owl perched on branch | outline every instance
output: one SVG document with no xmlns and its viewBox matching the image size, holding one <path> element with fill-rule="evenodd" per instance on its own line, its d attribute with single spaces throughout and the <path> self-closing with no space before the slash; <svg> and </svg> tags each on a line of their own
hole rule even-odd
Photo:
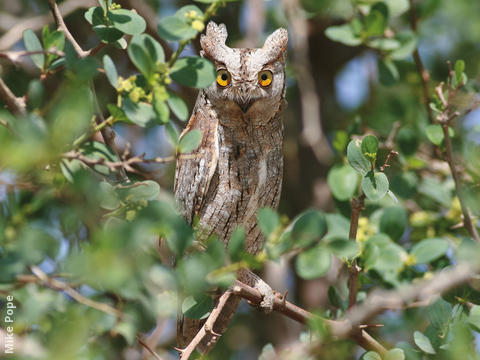
<svg viewBox="0 0 480 360">
<path fill-rule="evenodd" d="M 281 191 L 283 167 L 282 145 L 283 141 L 282 111 L 285 105 L 285 57 L 287 45 L 287 31 L 280 28 L 267 38 L 263 47 L 258 49 L 242 48 L 231 48 L 226 45 L 227 31 L 224 24 L 209 22 L 206 32 L 201 38 L 202 55 L 214 63 L 217 73 L 216 82 L 209 87 L 200 91 L 192 114 L 188 124 L 181 136 L 195 129 L 202 131 L 201 145 L 192 153 L 197 156 L 178 159 L 175 180 L 175 197 L 181 213 L 190 225 L 197 218 L 200 231 L 197 240 L 202 241 L 214 234 L 226 244 L 236 227 L 241 226 L 245 229 L 245 247 L 248 252 L 254 254 L 261 250 L 264 240 L 256 220 L 257 211 L 264 207 L 277 208 Z M 260 291 L 264 297 L 262 307 L 271 310 L 273 303 L 273 292 L 269 286 L 246 268 L 238 273 L 239 279 Z M 189 343 L 201 326 L 200 320 L 183 318 L 179 324 L 178 342 L 182 347 Z M 232 297 L 214 326 L 214 334 L 224 332 L 239 302 L 239 297 Z M 212 334 L 205 338 L 198 350 L 206 353 L 216 340 Z"/>
</svg>

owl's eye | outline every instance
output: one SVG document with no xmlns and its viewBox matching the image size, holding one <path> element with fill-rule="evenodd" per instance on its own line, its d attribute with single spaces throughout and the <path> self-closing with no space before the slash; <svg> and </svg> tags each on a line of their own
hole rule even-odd
<svg viewBox="0 0 480 360">
<path fill-rule="evenodd" d="M 219 69 L 217 72 L 217 76 L 216 81 L 217 79 L 217 84 L 221 86 L 221 87 L 225 87 L 229 84 L 231 80 L 231 76 L 229 72 L 225 69 Z"/>
<path fill-rule="evenodd" d="M 258 82 L 262 87 L 266 87 L 270 85 L 272 83 L 273 75 L 271 71 L 267 70 L 262 70 L 264 71 L 259 72 L 258 77 Z"/>
</svg>

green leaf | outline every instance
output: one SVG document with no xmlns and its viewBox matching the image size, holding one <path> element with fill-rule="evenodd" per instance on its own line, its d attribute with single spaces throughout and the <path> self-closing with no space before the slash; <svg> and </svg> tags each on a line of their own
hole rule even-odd
<svg viewBox="0 0 480 360">
<path fill-rule="evenodd" d="M 102 24 L 100 25 L 93 26 L 93 29 L 101 41 L 105 43 L 112 43 L 117 41 L 122 38 L 123 34 L 122 32 L 115 28 L 105 25 Z"/>
<path fill-rule="evenodd" d="M 353 140 L 351 140 L 347 147 L 347 157 L 350 164 L 353 168 L 363 176 L 368 173 L 371 169 L 371 164 L 369 160 L 363 155 L 361 148 L 361 142 L 358 138 Z"/>
<path fill-rule="evenodd" d="M 480 332 L 480 306 L 474 304 L 470 310 L 470 312 L 468 318 L 468 322 L 473 329 L 477 332 Z"/>
<path fill-rule="evenodd" d="M 402 127 L 398 132 L 396 136 L 396 141 L 398 145 L 400 151 L 404 154 L 408 156 L 414 155 L 418 148 L 419 144 L 419 140 L 418 131 L 417 131 L 410 127 Z"/>
<path fill-rule="evenodd" d="M 197 88 L 204 88 L 209 86 L 216 80 L 216 71 L 214 65 L 206 59 L 196 56 L 189 56 L 177 60 L 174 65 L 171 72 L 171 78 L 181 84 L 187 86 Z"/>
<path fill-rule="evenodd" d="M 100 206 L 105 209 L 109 210 L 113 210 L 118 208 L 121 204 L 119 199 L 115 191 L 115 189 L 112 185 L 105 181 L 101 181 L 99 184 L 99 187 L 101 191 L 101 195 Z"/>
<path fill-rule="evenodd" d="M 103 64 L 106 76 L 111 85 L 116 89 L 118 86 L 118 74 L 115 65 L 112 60 L 108 55 L 104 55 L 103 60 Z"/>
<path fill-rule="evenodd" d="M 314 210 L 308 210 L 300 215 L 295 221 L 291 232 L 291 236 L 295 245 L 299 247 L 304 247 L 309 245 L 315 241 L 321 239 L 325 234 L 327 229 L 325 216 L 322 211 Z"/>
<path fill-rule="evenodd" d="M 160 100 L 154 95 L 153 101 L 153 105 L 154 109 L 158 116 L 157 117 L 157 123 L 161 125 L 163 125 L 169 122 L 170 118 L 170 112 L 168 107 L 165 101 Z"/>
<path fill-rule="evenodd" d="M 45 89 L 43 84 L 39 79 L 35 79 L 30 82 L 28 86 L 27 99 L 27 105 L 29 110 L 40 108 L 44 104 L 45 98 Z"/>
<path fill-rule="evenodd" d="M 156 69 L 157 63 L 161 63 L 165 60 L 163 48 L 154 38 L 147 34 L 142 34 L 133 36 L 128 47 L 127 51 L 130 58 L 133 63 L 148 80 L 152 76 Z"/>
<path fill-rule="evenodd" d="M 43 48 L 37 36 L 31 29 L 28 29 L 23 32 L 23 39 L 26 50 L 30 52 L 42 51 Z M 45 55 L 41 53 L 39 54 L 30 55 L 33 62 L 39 69 L 43 69 L 45 64 Z"/>
<path fill-rule="evenodd" d="M 209 316 L 210 312 L 213 307 L 213 300 L 211 296 L 206 295 L 202 294 L 197 294 L 199 295 L 189 296 L 185 298 L 182 304 L 182 313 L 189 318 L 194 319 L 204 319 Z"/>
<path fill-rule="evenodd" d="M 339 200 L 344 201 L 348 200 L 353 197 L 357 188 L 359 179 L 357 172 L 348 164 L 341 165 L 335 165 L 329 172 L 327 178 L 327 182 L 334 197 Z"/>
<path fill-rule="evenodd" d="M 455 63 L 454 67 L 455 75 L 457 79 L 461 79 L 462 77 L 462 75 L 465 69 L 465 62 L 462 60 L 457 60 Z"/>
<path fill-rule="evenodd" d="M 280 225 L 280 218 L 276 211 L 270 208 L 266 207 L 258 210 L 257 218 L 258 224 L 264 236 L 268 238 L 270 234 L 274 232 Z"/>
<path fill-rule="evenodd" d="M 110 114 L 114 117 L 116 123 L 117 122 L 126 122 L 131 123 L 133 122 L 129 119 L 127 117 L 125 113 L 121 108 L 114 104 L 107 104 L 107 108 Z"/>
<path fill-rule="evenodd" d="M 439 124 L 431 124 L 426 127 L 426 135 L 429 140 L 434 144 L 438 146 L 440 146 L 442 143 L 444 139 L 444 133 L 441 125 Z M 450 137 L 454 137 L 454 131 L 450 126 L 448 129 Z"/>
<path fill-rule="evenodd" d="M 183 19 L 182 19 L 177 16 L 169 16 L 161 19 L 158 25 L 157 31 L 160 36 L 164 39 L 168 41 L 175 41 L 188 40 L 194 38 L 198 33 L 196 29 L 195 29 Z"/>
<path fill-rule="evenodd" d="M 418 39 L 416 35 L 411 31 L 403 31 L 405 32 L 400 32 L 396 34 L 395 39 L 400 42 L 401 46 L 392 51 L 389 55 L 392 60 L 402 60 L 412 55 L 418 44 Z"/>
<path fill-rule="evenodd" d="M 63 32 L 57 30 L 52 32 L 45 36 L 45 38 L 42 38 L 43 44 L 45 49 L 48 50 L 52 48 L 55 48 L 60 51 L 63 51 L 65 44 L 65 37 Z"/>
<path fill-rule="evenodd" d="M 153 126 L 157 119 L 157 115 L 152 105 L 144 102 L 135 103 L 128 98 L 129 97 L 124 97 L 122 103 L 122 109 L 125 113 L 128 118 L 134 123 L 142 127 L 146 127 Z"/>
<path fill-rule="evenodd" d="M 378 64 L 379 78 L 380 83 L 385 86 L 390 86 L 394 84 L 398 81 L 400 76 L 397 68 L 394 62 L 388 59 L 379 58 Z"/>
<path fill-rule="evenodd" d="M 372 351 L 370 351 L 362 355 L 361 359 L 364 360 L 382 360 L 381 356 L 376 352 Z"/>
<path fill-rule="evenodd" d="M 332 26 L 328 27 L 325 31 L 325 35 L 330 39 L 341 43 L 350 46 L 356 46 L 361 44 L 362 42 L 361 38 L 355 35 L 353 30 L 350 24 L 344 24 L 339 26 Z"/>
<path fill-rule="evenodd" d="M 427 337 L 419 331 L 415 331 L 414 334 L 414 341 L 417 346 L 424 352 L 428 354 L 436 354 L 436 352 L 433 347 L 428 337 Z"/>
<path fill-rule="evenodd" d="M 336 151 L 340 154 L 344 154 L 343 153 L 348 144 L 348 134 L 346 131 L 340 130 L 335 132 L 334 138 L 332 142 L 332 145 Z"/>
<path fill-rule="evenodd" d="M 98 7 L 92 7 L 87 10 L 84 15 L 85 19 L 93 26 L 102 25 L 107 25 L 106 20 L 104 14 L 104 10 L 100 7 L 96 6 Z"/>
<path fill-rule="evenodd" d="M 448 326 L 449 321 L 451 316 L 452 307 L 449 303 L 444 300 L 440 298 L 432 304 L 428 306 L 428 316 L 432 327 L 436 328 L 439 332 L 443 332 Z"/>
<path fill-rule="evenodd" d="M 299 254 L 296 260 L 295 266 L 297 274 L 302 278 L 307 280 L 317 278 L 322 276 L 326 274 L 330 268 L 331 262 L 331 256 L 330 251 L 323 246 L 319 245 Z"/>
<path fill-rule="evenodd" d="M 452 202 L 452 186 L 447 182 L 441 182 L 438 178 L 424 176 L 418 188 L 419 192 L 435 200 L 445 207 L 450 209 Z"/>
<path fill-rule="evenodd" d="M 176 94 L 169 92 L 169 96 L 167 100 L 167 103 L 174 114 L 179 120 L 183 121 L 187 120 L 188 116 L 188 108 L 184 101 L 178 96 Z"/>
<path fill-rule="evenodd" d="M 398 49 L 401 45 L 399 41 L 395 39 L 383 38 L 375 38 L 369 41 L 368 40 L 367 45 L 372 48 L 381 50 L 386 51 L 390 51 Z"/>
<path fill-rule="evenodd" d="M 202 138 L 202 133 L 201 131 L 197 129 L 193 129 L 188 132 L 181 137 L 179 141 L 179 152 L 182 153 L 189 153 L 197 149 L 201 142 Z"/>
<path fill-rule="evenodd" d="M 329 301 L 331 305 L 337 308 L 342 308 L 342 301 L 335 287 L 331 285 L 330 285 L 327 292 Z"/>
<path fill-rule="evenodd" d="M 406 12 L 410 8 L 409 1 L 407 0 L 384 0 L 385 3 L 388 7 L 389 13 L 392 17 L 396 17 L 401 15 Z"/>
<path fill-rule="evenodd" d="M 403 350 L 398 348 L 396 348 L 389 350 L 385 355 L 384 360 L 405 360 L 405 354 Z"/>
<path fill-rule="evenodd" d="M 333 254 L 342 259 L 349 259 L 355 257 L 359 252 L 359 250 L 357 242 L 351 240 L 340 238 L 335 238 L 328 241 L 327 246 Z"/>
<path fill-rule="evenodd" d="M 245 232 L 243 227 L 237 227 L 234 231 L 229 241 L 228 240 L 227 248 L 229 256 L 232 261 L 237 261 L 241 260 L 241 256 L 245 251 Z"/>
<path fill-rule="evenodd" d="M 362 139 L 361 146 L 362 153 L 368 158 L 366 159 L 372 159 L 372 161 L 375 159 L 378 151 L 378 144 L 379 142 L 376 136 L 372 135 L 367 135 Z"/>
<path fill-rule="evenodd" d="M 402 256 L 405 252 L 402 247 L 392 242 L 385 234 L 379 233 L 368 239 L 365 245 L 364 255 L 365 259 L 365 268 L 368 270 L 374 269 L 378 271 L 385 280 L 392 280 L 388 277 L 395 276 L 400 271 L 403 266 Z"/>
<path fill-rule="evenodd" d="M 365 26 L 366 36 L 380 36 L 384 34 L 388 21 L 388 8 L 385 4 L 381 2 L 377 2 L 377 3 L 373 5 L 368 14 L 365 18 Z"/>
<path fill-rule="evenodd" d="M 410 253 L 415 256 L 417 263 L 422 264 L 426 264 L 431 262 L 435 260 L 444 255 L 447 251 L 449 247 L 449 243 L 447 240 L 440 238 L 432 238 L 421 241 L 413 246 Z"/>
<path fill-rule="evenodd" d="M 362 180 L 362 189 L 368 199 L 374 201 L 378 201 L 382 199 L 386 194 L 389 189 L 389 183 L 387 178 L 384 173 L 380 172 L 373 173 L 373 170 L 364 176 Z"/>
<path fill-rule="evenodd" d="M 145 31 L 146 27 L 146 23 L 144 19 L 139 15 L 131 10 L 125 9 L 115 9 L 107 12 L 107 17 L 111 22 L 113 27 L 128 35 L 135 35 L 140 34 Z"/>
<path fill-rule="evenodd" d="M 406 229 L 408 221 L 407 218 L 407 214 L 404 208 L 400 207 L 389 207 L 384 209 L 380 218 L 379 228 L 380 232 L 384 233 L 390 236 L 391 240 L 398 241 L 404 233 Z"/>
</svg>

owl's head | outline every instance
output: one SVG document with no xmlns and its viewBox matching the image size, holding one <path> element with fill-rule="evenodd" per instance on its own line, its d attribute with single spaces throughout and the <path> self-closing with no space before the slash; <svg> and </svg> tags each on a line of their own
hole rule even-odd
<svg viewBox="0 0 480 360">
<path fill-rule="evenodd" d="M 243 118 L 270 119 L 278 110 L 284 101 L 285 89 L 285 56 L 288 38 L 286 29 L 278 29 L 267 38 L 262 48 L 251 49 L 247 48 L 230 48 L 225 43 L 228 34 L 224 24 L 218 25 L 211 21 L 207 27 L 206 34 L 201 36 L 200 41 L 204 56 L 212 61 L 216 67 L 217 75 L 216 82 L 205 90 L 209 101 L 220 111 L 239 115 Z"/>
</svg>

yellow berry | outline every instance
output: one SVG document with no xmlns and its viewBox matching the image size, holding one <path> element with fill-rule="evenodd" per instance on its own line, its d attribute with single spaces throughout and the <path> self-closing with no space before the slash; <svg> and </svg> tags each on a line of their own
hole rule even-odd
<svg viewBox="0 0 480 360">
<path fill-rule="evenodd" d="M 205 27 L 203 22 L 199 20 L 194 20 L 191 25 L 193 29 L 197 30 L 198 32 L 202 32 L 204 28 Z"/>
</svg>

